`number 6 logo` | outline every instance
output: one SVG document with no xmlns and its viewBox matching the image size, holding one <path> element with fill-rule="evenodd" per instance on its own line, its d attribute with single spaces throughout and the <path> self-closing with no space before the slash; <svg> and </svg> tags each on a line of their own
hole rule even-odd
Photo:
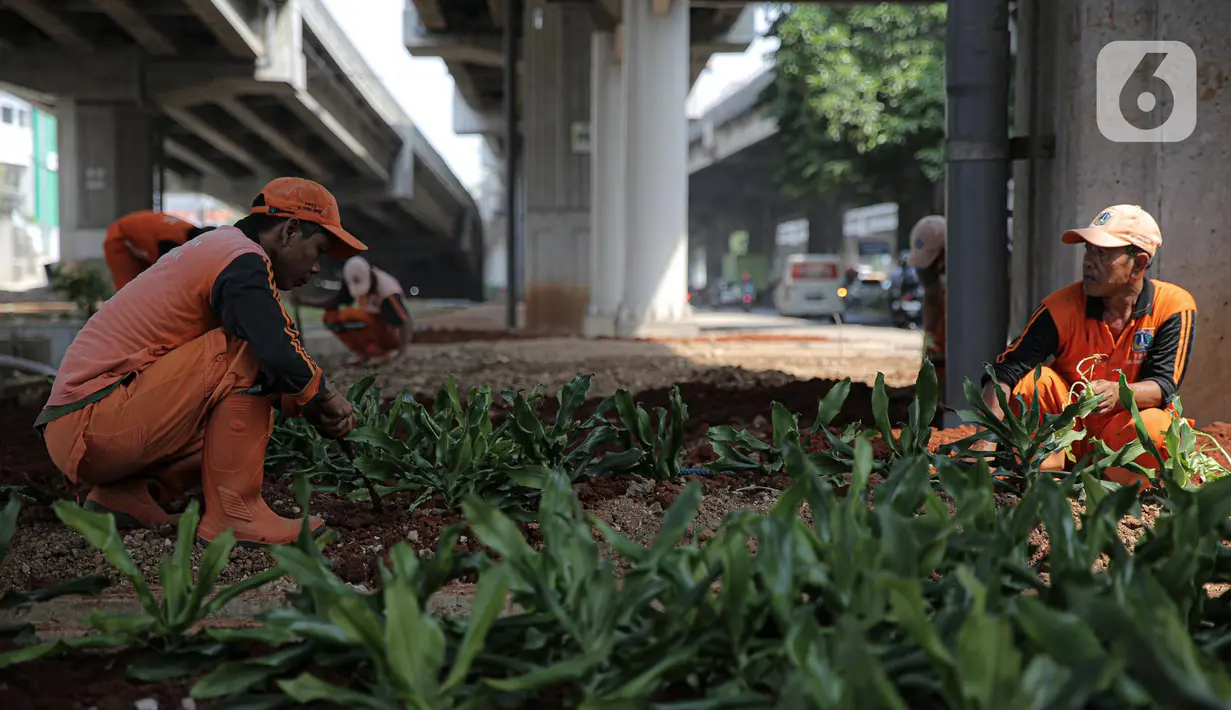
<svg viewBox="0 0 1231 710">
<path fill-rule="evenodd" d="M 1195 131 L 1197 115 L 1197 65 L 1195 56 L 1190 46 L 1178 41 L 1116 41 L 1104 46 L 1096 59 L 1096 115 L 1098 127 L 1103 136 L 1114 142 L 1131 143 L 1163 143 L 1184 141 Z M 1133 78 L 1139 72 L 1142 78 Z M 1149 71 L 1156 62 L 1156 69 Z"/>
</svg>

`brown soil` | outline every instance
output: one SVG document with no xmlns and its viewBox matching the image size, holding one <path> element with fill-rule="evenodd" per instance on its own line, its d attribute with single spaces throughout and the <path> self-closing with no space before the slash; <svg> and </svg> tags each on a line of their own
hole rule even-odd
<svg viewBox="0 0 1231 710">
<path fill-rule="evenodd" d="M 187 698 L 194 679 L 183 679 L 146 684 L 128 680 L 123 673 L 126 665 L 140 657 L 140 652 L 126 651 L 119 653 L 85 653 L 56 658 L 47 658 L 0 671 L 0 706 L 8 710 L 73 710 L 89 708 L 99 710 L 131 710 L 137 701 L 153 699 L 161 709 L 179 709 L 183 698 Z"/>
<path fill-rule="evenodd" d="M 430 327 L 423 329 L 418 329 L 414 332 L 413 341 L 416 345 L 488 341 L 528 340 L 541 338 L 543 335 L 530 332 L 495 330 L 477 330 L 457 328 L 449 328 Z"/>
<path fill-rule="evenodd" d="M 708 334 L 695 337 L 683 338 L 647 338 L 635 339 L 641 342 L 676 343 L 704 342 L 830 342 L 832 338 L 821 335 L 812 335 L 760 333 L 738 333 L 734 334 Z M 596 340 L 617 341 L 621 339 L 603 337 Z"/>
</svg>

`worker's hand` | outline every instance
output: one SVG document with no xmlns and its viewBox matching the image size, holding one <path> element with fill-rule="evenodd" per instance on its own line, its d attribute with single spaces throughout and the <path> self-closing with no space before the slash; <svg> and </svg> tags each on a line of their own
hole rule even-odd
<svg viewBox="0 0 1231 710">
<path fill-rule="evenodd" d="M 1115 411 L 1121 407 L 1119 396 L 1119 382 L 1107 380 L 1093 380 L 1087 386 L 1088 391 L 1093 395 L 1100 397 L 1092 414 L 1097 415 L 1104 415 Z"/>
<path fill-rule="evenodd" d="M 333 439 L 339 439 L 345 436 L 355 427 L 356 423 L 354 413 L 350 402 L 330 384 L 326 384 L 326 391 L 317 398 L 305 408 L 304 416 L 322 436 Z"/>
<path fill-rule="evenodd" d="M 977 452 L 993 452 L 996 450 L 996 446 L 995 442 L 984 440 L 980 440 L 973 443 L 970 447 L 970 451 Z"/>
</svg>

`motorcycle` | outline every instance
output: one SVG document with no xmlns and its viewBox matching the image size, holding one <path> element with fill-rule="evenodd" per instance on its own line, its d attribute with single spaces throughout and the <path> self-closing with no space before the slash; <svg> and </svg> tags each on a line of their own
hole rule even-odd
<svg viewBox="0 0 1231 710">
<path fill-rule="evenodd" d="M 923 326 L 923 286 L 914 286 L 901 294 L 891 302 L 890 308 L 893 321 L 895 326 L 914 330 Z"/>
</svg>

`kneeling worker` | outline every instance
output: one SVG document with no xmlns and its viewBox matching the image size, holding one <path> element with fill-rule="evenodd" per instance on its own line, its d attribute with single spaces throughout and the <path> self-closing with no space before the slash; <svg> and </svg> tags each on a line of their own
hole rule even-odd
<svg viewBox="0 0 1231 710">
<path fill-rule="evenodd" d="M 1004 391 L 1022 396 L 1028 407 L 1037 392 L 1041 411 L 1057 415 L 1066 407 L 1071 386 L 1089 380 L 1088 389 L 1100 399 L 1094 411 L 1078 424 L 1088 432 L 1087 438 L 1074 444 L 1073 454 L 1079 458 L 1090 449 L 1089 439 L 1099 439 L 1115 451 L 1137 438 L 1133 418 L 1119 400 L 1119 373 L 1124 373 L 1144 422 L 1160 452 L 1164 435 L 1175 413 L 1169 406 L 1183 380 L 1189 360 L 1196 317 L 1196 305 L 1192 296 L 1180 286 L 1146 278 L 1146 270 L 1163 241 L 1156 221 L 1137 205 L 1116 205 L 1101 212 L 1088 227 L 1064 232 L 1062 242 L 1085 245 L 1082 281 L 1059 290 L 1046 297 L 1032 315 L 1023 333 L 997 359 L 993 369 Z M 1146 487 L 1149 482 L 1121 467 L 1107 470 L 1107 478 L 1126 485 L 1139 480 Z M 992 382 L 985 375 L 983 398 L 993 412 L 1003 417 Z M 1156 469 L 1159 464 L 1149 452 L 1136 459 L 1140 466 Z M 1055 358 L 1035 382 L 1034 369 L 1051 357 Z"/>
<path fill-rule="evenodd" d="M 344 258 L 367 248 L 342 228 L 336 199 L 319 184 L 296 178 L 280 178 L 268 184 L 253 202 L 249 216 L 175 249 L 119 292 L 83 327 L 65 354 L 47 404 L 36 421 L 55 466 L 81 490 L 90 488 L 86 506 L 113 512 L 126 525 L 159 525 L 174 521 L 160 506 L 200 482 L 204 491 L 204 512 L 197 535 L 209 541 L 230 527 L 239 541 L 280 545 L 295 540 L 302 522 L 278 517 L 261 499 L 264 459 L 276 401 L 285 415 L 306 417 L 325 437 L 341 438 L 355 426 L 348 400 L 326 381 L 316 362 L 305 351 L 294 323 L 281 305 L 278 291 L 301 287 L 317 271 L 322 253 Z M 313 517 L 313 529 L 323 524 Z"/>
<path fill-rule="evenodd" d="M 946 258 L 946 221 L 944 216 L 932 215 L 923 218 L 913 227 L 910 236 L 911 247 L 907 263 L 915 269 L 920 282 L 924 288 L 924 298 L 922 308 L 924 336 L 924 356 L 930 359 L 935 367 L 941 395 L 945 392 L 946 373 L 945 358 Z"/>
<path fill-rule="evenodd" d="M 356 355 L 351 364 L 378 363 L 391 359 L 404 349 L 410 341 L 413 329 L 402 293 L 402 287 L 393 276 L 372 266 L 360 255 L 347 260 L 342 268 L 345 288 L 334 305 L 326 311 L 322 322 Z M 340 307 L 345 303 L 355 303 L 354 307 Z"/>
<path fill-rule="evenodd" d="M 128 214 L 113 223 L 108 229 L 103 244 L 104 256 L 117 291 L 155 263 L 159 258 L 180 245 L 212 229 L 211 227 L 198 227 L 175 216 L 155 211 L 145 210 Z"/>
</svg>

